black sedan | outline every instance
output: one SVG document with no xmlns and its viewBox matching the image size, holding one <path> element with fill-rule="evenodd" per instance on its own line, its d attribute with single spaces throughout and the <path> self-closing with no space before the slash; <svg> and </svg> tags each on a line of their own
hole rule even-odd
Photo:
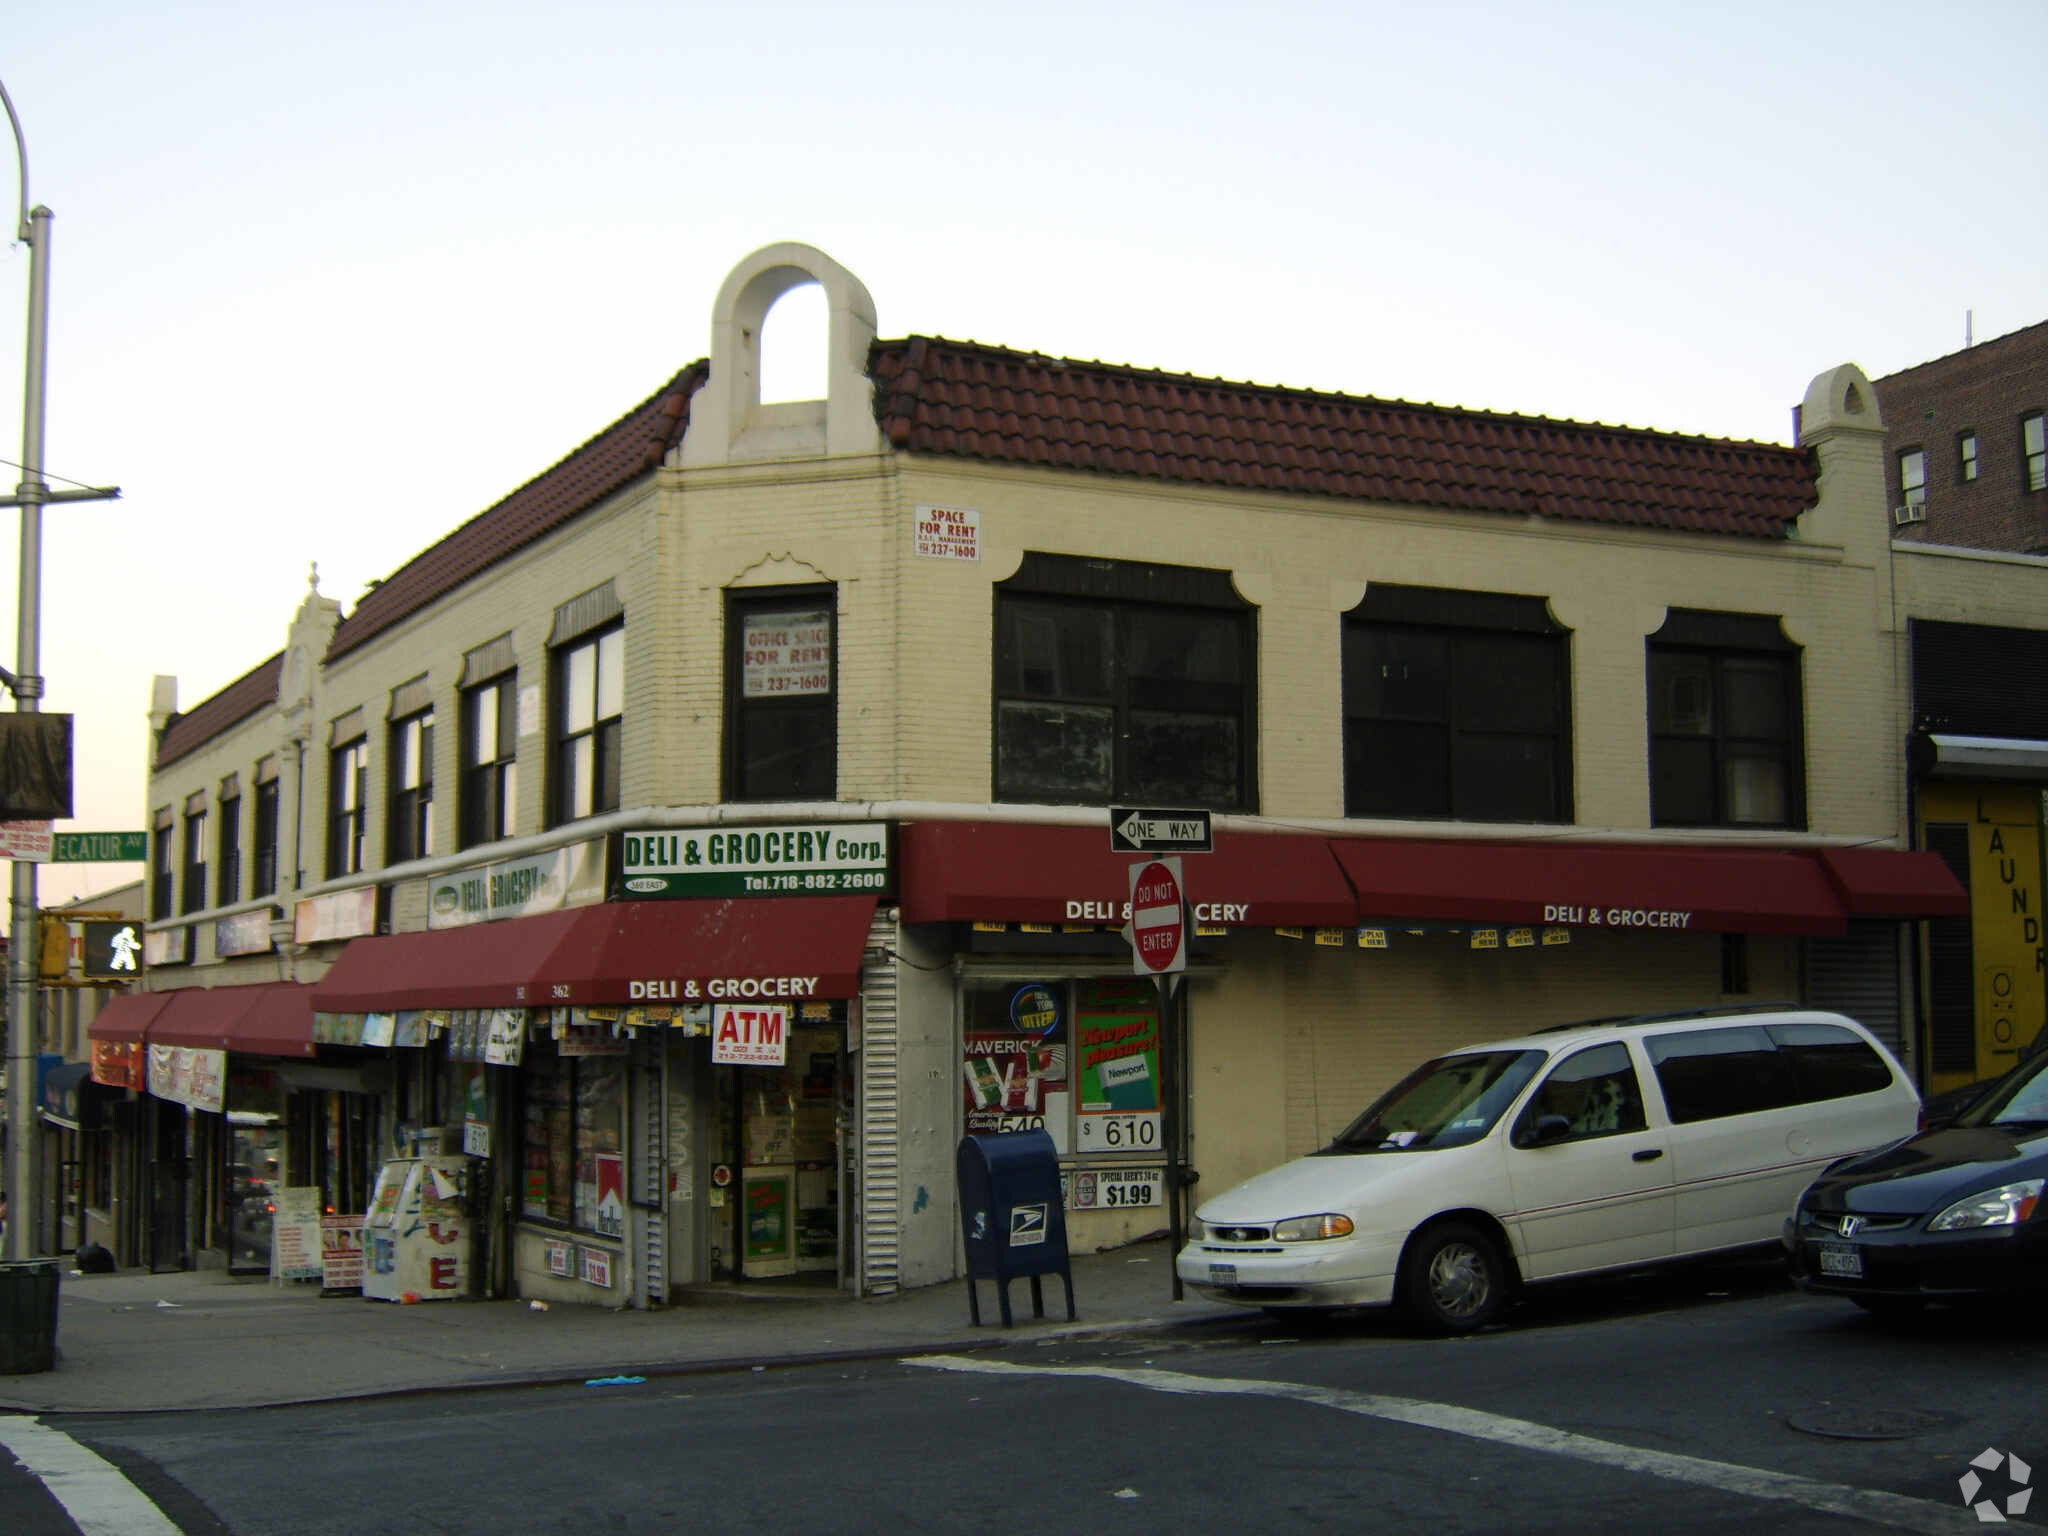
<svg viewBox="0 0 2048 1536">
<path fill-rule="evenodd" d="M 1831 1165 L 1801 1196 L 1786 1232 L 1793 1277 L 1806 1291 L 1843 1296 L 1876 1313 L 1911 1311 L 1931 1301 L 2042 1296 L 2048 1283 L 2048 1054 L 2009 1074 L 1947 1124 L 1930 1127 L 1905 1140 Z"/>
</svg>

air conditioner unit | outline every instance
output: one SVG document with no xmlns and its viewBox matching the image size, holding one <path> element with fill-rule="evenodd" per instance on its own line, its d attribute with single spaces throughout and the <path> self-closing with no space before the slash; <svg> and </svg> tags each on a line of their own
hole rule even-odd
<svg viewBox="0 0 2048 1536">
<path fill-rule="evenodd" d="M 1892 509 L 1892 515 L 1895 526 L 1900 527 L 1921 524 L 1926 521 L 1926 504 L 1922 502 L 1897 506 Z"/>
</svg>

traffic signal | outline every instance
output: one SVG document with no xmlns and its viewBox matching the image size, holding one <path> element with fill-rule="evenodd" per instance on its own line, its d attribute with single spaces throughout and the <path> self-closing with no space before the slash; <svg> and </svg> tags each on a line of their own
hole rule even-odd
<svg viewBox="0 0 2048 1536">
<path fill-rule="evenodd" d="M 70 927 L 63 919 L 45 914 L 39 918 L 38 969 L 40 978 L 44 980 L 57 980 L 68 976 L 70 960 Z"/>
<path fill-rule="evenodd" d="M 141 953 L 142 949 L 141 924 L 139 920 L 120 921 L 88 921 L 81 924 L 83 932 L 81 972 L 87 978 L 137 980 L 142 972 Z"/>
</svg>

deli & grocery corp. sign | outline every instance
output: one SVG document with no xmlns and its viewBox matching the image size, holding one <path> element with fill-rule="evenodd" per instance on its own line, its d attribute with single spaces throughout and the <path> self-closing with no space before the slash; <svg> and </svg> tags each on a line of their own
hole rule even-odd
<svg viewBox="0 0 2048 1536">
<path fill-rule="evenodd" d="M 696 897 L 881 893 L 890 886 L 890 834 L 886 824 L 861 822 L 745 827 L 725 826 L 625 833 L 621 842 L 621 870 L 626 892 L 633 896 Z"/>
</svg>

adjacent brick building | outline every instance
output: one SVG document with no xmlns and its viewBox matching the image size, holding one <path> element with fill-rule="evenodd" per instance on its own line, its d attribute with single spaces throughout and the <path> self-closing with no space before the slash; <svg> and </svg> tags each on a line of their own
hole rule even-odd
<svg viewBox="0 0 2048 1536">
<path fill-rule="evenodd" d="M 1888 432 L 1886 441 L 1888 504 L 1900 537 L 1915 542 L 2031 554 L 2048 554 L 2048 320 L 1873 381 Z"/>
</svg>

